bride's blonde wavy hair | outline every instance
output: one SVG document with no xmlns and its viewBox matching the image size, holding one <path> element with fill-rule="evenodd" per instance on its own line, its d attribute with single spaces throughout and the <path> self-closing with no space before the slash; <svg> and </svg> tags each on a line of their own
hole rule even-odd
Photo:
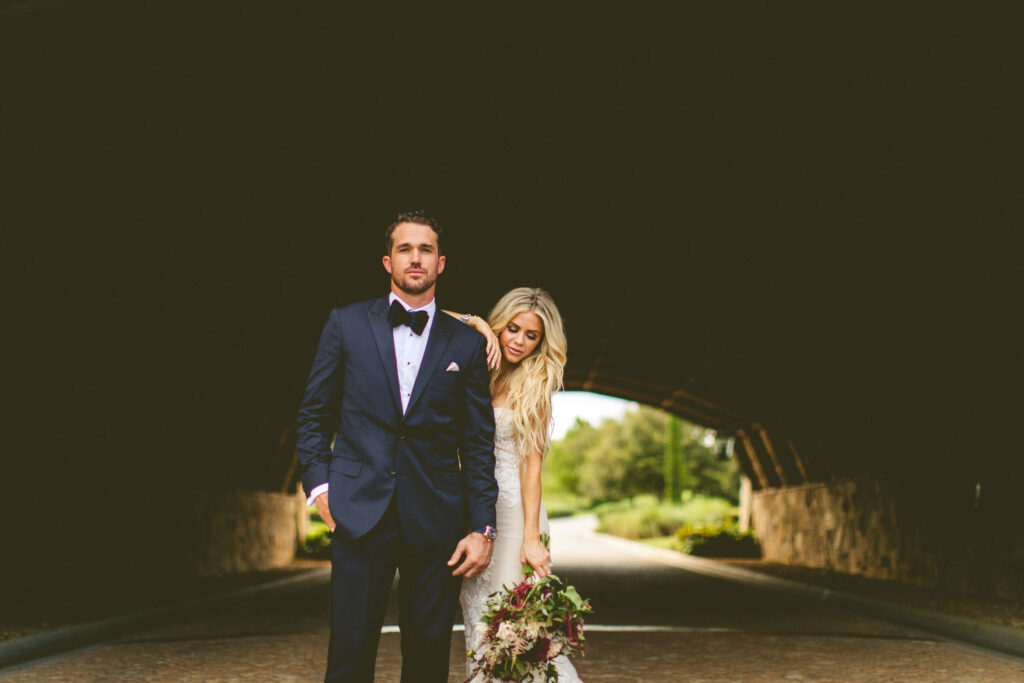
<svg viewBox="0 0 1024 683">
<path fill-rule="evenodd" d="M 488 323 L 494 333 L 499 337 L 513 318 L 523 312 L 532 312 L 540 318 L 543 326 L 541 339 L 534 351 L 516 365 L 511 365 L 503 360 L 499 369 L 491 371 L 491 394 L 503 383 L 507 390 L 506 404 L 513 412 L 514 431 L 517 450 L 522 458 L 531 448 L 546 453 L 550 445 L 551 427 L 551 396 L 563 387 L 563 371 L 566 360 L 567 341 L 561 316 L 549 293 L 539 288 L 518 287 L 510 291 L 501 298 L 490 313 Z"/>
</svg>

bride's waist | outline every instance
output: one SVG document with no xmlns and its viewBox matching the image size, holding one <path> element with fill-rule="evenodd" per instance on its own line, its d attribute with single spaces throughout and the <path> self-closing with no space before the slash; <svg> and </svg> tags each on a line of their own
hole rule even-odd
<svg viewBox="0 0 1024 683">
<path fill-rule="evenodd" d="M 496 508 L 496 525 L 503 540 L 514 539 L 522 540 L 524 525 L 522 506 Z"/>
<path fill-rule="evenodd" d="M 508 449 L 500 447 L 496 447 L 494 450 L 495 456 L 497 461 L 505 460 L 518 463 L 520 459 L 517 455 L 514 449 Z"/>
</svg>

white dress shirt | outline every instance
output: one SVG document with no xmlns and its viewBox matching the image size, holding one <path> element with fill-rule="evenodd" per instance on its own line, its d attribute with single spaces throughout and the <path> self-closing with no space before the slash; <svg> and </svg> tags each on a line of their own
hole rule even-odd
<svg viewBox="0 0 1024 683">
<path fill-rule="evenodd" d="M 393 328 L 393 338 L 400 395 L 403 416 L 407 409 L 415 381 L 418 374 L 436 312 L 436 301 L 432 299 L 427 305 L 419 308 L 411 308 L 392 291 L 389 296 L 389 305 L 397 300 L 408 312 L 425 311 L 429 314 L 427 323 L 420 335 L 416 335 L 409 326 L 399 325 Z M 329 489 L 328 483 L 324 483 L 311 490 L 307 503 L 313 505 L 316 497 Z"/>
</svg>

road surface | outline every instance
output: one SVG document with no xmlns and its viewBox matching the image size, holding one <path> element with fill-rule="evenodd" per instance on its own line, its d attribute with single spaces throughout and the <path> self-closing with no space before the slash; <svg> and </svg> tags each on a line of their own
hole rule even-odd
<svg viewBox="0 0 1024 683">
<path fill-rule="evenodd" d="M 1024 661 L 976 649 L 813 600 L 710 578 L 658 560 L 646 547 L 593 533 L 593 517 L 554 520 L 552 527 L 554 570 L 593 602 L 595 613 L 588 622 L 588 655 L 576 664 L 586 683 L 693 681 L 1024 681 Z M 144 682 L 322 681 L 328 633 L 326 572 L 307 579 L 217 603 L 160 627 L 0 672 L 0 683 L 47 681 L 137 681 Z M 399 659 L 396 605 L 391 600 L 378 658 L 377 681 L 398 683 Z M 463 637 L 461 631 L 453 634 L 451 682 L 464 679 Z"/>
</svg>

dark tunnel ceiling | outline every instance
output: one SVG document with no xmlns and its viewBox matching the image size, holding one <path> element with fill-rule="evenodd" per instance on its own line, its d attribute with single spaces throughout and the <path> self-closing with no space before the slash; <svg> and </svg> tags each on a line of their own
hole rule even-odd
<svg viewBox="0 0 1024 683">
<path fill-rule="evenodd" d="M 5 108 L 5 183 L 15 211 L 8 249 L 13 319 L 31 333 L 11 340 L 19 398 L 9 414 L 21 423 L 48 422 L 42 449 L 79 464 L 83 453 L 102 453 L 103 472 L 120 482 L 124 463 L 138 464 L 138 443 L 195 479 L 258 485 L 250 474 L 292 421 L 320 325 L 331 307 L 384 293 L 380 231 L 398 209 L 423 206 L 441 218 L 449 261 L 438 295 L 443 306 L 484 314 L 505 289 L 525 284 L 549 288 L 565 314 L 571 344 L 566 384 L 660 405 L 727 432 L 755 420 L 826 444 L 861 469 L 891 466 L 893 453 L 918 465 L 996 434 L 1013 412 L 1001 399 L 1016 373 L 1020 306 L 1009 252 L 999 248 L 1009 184 L 992 137 L 1013 118 L 1001 103 L 1012 89 L 998 66 L 1008 36 L 996 26 L 959 25 L 954 15 L 899 13 L 851 16 L 762 6 L 616 7 L 573 5 L 480 14 L 478 8 L 411 13 L 310 4 L 285 9 L 259 2 L 238 6 L 81 2 L 0 21 Z M 66 416 L 50 422 L 37 408 L 52 405 L 55 384 Z M 949 47 L 967 42 L 977 48 L 969 62 Z"/>
</svg>

